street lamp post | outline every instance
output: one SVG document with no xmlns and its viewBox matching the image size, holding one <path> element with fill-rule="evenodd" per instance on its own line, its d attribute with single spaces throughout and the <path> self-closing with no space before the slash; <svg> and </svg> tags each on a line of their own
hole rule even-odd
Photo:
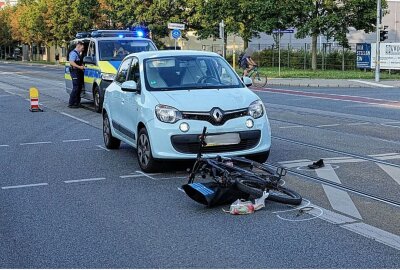
<svg viewBox="0 0 400 270">
<path fill-rule="evenodd" d="M 375 82 L 379 82 L 380 80 L 380 39 L 381 19 L 381 0 L 377 0 L 377 10 L 376 29 L 376 48 L 375 67 Z"/>
</svg>

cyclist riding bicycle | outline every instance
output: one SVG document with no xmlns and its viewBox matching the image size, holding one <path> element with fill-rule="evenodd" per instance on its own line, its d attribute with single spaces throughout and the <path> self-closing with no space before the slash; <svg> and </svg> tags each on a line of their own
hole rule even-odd
<svg viewBox="0 0 400 270">
<path fill-rule="evenodd" d="M 251 57 L 251 56 L 253 52 L 250 48 L 248 48 L 245 53 L 240 59 L 240 67 L 243 68 L 244 72 L 243 76 L 248 76 L 248 75 L 257 65 L 257 64 Z"/>
<path fill-rule="evenodd" d="M 244 76 L 248 76 L 248 75 L 257 65 L 253 59 L 252 60 L 251 56 L 247 56 L 249 57 L 243 57 L 242 61 L 243 63 L 242 67 L 244 70 Z"/>
</svg>

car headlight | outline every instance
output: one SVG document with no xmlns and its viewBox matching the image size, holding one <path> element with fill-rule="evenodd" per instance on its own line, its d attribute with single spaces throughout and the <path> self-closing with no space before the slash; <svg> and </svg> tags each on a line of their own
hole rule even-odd
<svg viewBox="0 0 400 270">
<path fill-rule="evenodd" d="M 182 119 L 182 115 L 180 111 L 179 111 L 175 108 L 165 105 L 157 105 L 155 109 L 156 115 L 156 116 L 161 122 L 170 123 L 175 123 L 180 120 Z"/>
<path fill-rule="evenodd" d="M 264 109 L 263 104 L 261 100 L 257 100 L 250 104 L 249 108 L 248 109 L 248 115 L 254 118 L 255 119 L 262 117 L 264 114 Z"/>
<path fill-rule="evenodd" d="M 110 81 L 113 81 L 115 77 L 115 74 L 107 73 L 103 73 L 101 74 L 102 80 Z"/>
</svg>

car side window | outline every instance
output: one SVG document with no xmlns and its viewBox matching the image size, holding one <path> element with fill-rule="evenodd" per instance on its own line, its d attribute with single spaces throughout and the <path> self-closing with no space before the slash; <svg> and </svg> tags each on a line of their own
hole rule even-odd
<svg viewBox="0 0 400 270">
<path fill-rule="evenodd" d="M 139 83 L 140 79 L 139 62 L 139 60 L 137 58 L 133 58 L 129 74 L 128 79 L 129 80 L 136 81 L 134 82 Z"/>
<path fill-rule="evenodd" d="M 96 53 L 95 48 L 95 44 L 92 40 L 91 42 L 88 49 L 88 54 L 86 55 L 93 57 L 95 60 Z"/>
<path fill-rule="evenodd" d="M 116 76 L 115 81 L 121 84 L 126 81 L 130 65 L 131 61 L 132 63 L 132 58 L 129 58 L 122 62 L 122 63 Z"/>
</svg>

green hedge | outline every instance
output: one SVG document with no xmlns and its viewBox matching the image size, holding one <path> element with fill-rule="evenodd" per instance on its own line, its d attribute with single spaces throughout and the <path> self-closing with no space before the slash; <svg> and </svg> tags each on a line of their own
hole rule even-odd
<svg viewBox="0 0 400 270">
<path fill-rule="evenodd" d="M 311 69 L 311 52 L 302 50 L 293 50 L 281 49 L 281 67 L 286 67 L 298 69 Z M 322 52 L 318 52 L 317 57 L 317 69 L 342 70 L 342 61 L 343 51 L 333 51 L 323 55 Z M 259 51 L 254 53 L 252 58 L 262 67 L 279 67 L 279 53 L 277 49 L 265 49 L 267 50 Z M 344 66 L 346 70 L 352 70 L 356 69 L 356 53 L 349 50 L 344 50 Z M 232 55 L 228 55 L 226 58 L 229 63 L 232 63 Z M 238 53 L 236 57 L 236 62 L 238 55 L 241 53 Z"/>
</svg>

